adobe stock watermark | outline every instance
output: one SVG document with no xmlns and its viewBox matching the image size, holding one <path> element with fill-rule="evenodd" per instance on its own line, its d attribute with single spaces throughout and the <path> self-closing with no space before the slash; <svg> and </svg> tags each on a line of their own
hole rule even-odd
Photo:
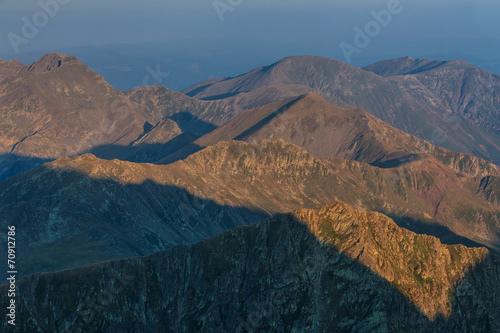
<svg viewBox="0 0 500 333">
<path fill-rule="evenodd" d="M 214 8 L 221 22 L 225 20 L 225 13 L 234 11 L 236 7 L 240 6 L 243 2 L 243 0 L 214 0 L 213 5 Z"/>
<path fill-rule="evenodd" d="M 162 72 L 160 69 L 160 64 L 157 64 L 155 69 L 154 70 L 149 66 L 148 65 L 145 69 L 149 74 L 145 75 L 142 82 L 144 87 L 145 86 L 157 84 L 161 84 L 162 83 L 164 78 L 170 76 L 170 72 Z M 155 79 L 155 83 L 151 84 L 150 83 L 151 78 Z"/>
<path fill-rule="evenodd" d="M 20 19 L 23 23 L 19 34 L 10 31 L 7 35 L 13 49 L 16 54 L 20 52 L 19 48 L 22 44 L 26 44 L 38 35 L 39 31 L 49 23 L 50 19 L 54 18 L 60 11 L 62 5 L 68 5 L 72 0 L 39 0 L 38 2 L 40 10 L 34 13 L 31 19 L 24 16 Z"/>
<path fill-rule="evenodd" d="M 339 44 L 341 50 L 347 63 L 351 63 L 353 54 L 360 54 L 362 50 L 369 46 L 373 39 L 380 35 L 383 29 L 389 26 L 392 21 L 393 16 L 401 14 L 403 12 L 404 8 L 400 0 L 389 0 L 387 4 L 387 8 L 378 11 L 372 10 L 370 13 L 373 19 L 365 24 L 364 29 L 357 26 L 354 27 L 355 36 L 354 36 L 352 45 L 344 41 Z M 406 0 L 411 2 L 412 0 Z"/>
</svg>

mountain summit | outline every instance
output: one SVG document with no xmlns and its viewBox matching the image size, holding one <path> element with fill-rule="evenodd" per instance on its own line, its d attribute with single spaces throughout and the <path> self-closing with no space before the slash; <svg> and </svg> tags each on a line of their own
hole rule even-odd
<svg viewBox="0 0 500 333">
<path fill-rule="evenodd" d="M 54 69 L 62 66 L 68 64 L 75 64 L 84 65 L 74 57 L 63 54 L 57 53 L 50 53 L 45 55 L 37 61 L 27 66 L 27 71 L 36 73 L 40 73 L 49 72 Z"/>
</svg>

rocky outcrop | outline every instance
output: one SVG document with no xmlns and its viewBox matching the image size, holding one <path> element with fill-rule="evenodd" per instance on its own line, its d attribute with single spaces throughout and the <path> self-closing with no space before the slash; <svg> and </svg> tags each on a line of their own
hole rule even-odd
<svg viewBox="0 0 500 333">
<path fill-rule="evenodd" d="M 74 63 L 72 64 L 84 65 L 74 57 L 58 53 L 50 53 L 45 55 L 41 58 L 35 62 L 26 67 L 27 72 L 39 73 L 43 73 L 52 71 L 52 70 L 60 67 L 64 64 L 69 64 Z"/>
<path fill-rule="evenodd" d="M 448 246 L 429 236 L 415 234 L 397 227 L 393 221 L 380 213 L 355 211 L 344 203 L 335 203 L 318 210 L 300 210 L 291 214 L 278 216 L 254 225 L 233 230 L 190 247 L 182 246 L 146 257 L 119 260 L 71 270 L 29 276 L 18 281 L 17 320 L 20 332 L 48 331 L 55 332 L 121 332 L 167 331 L 180 332 L 405 332 L 500 332 L 500 312 L 497 306 L 500 301 L 500 260 L 483 248 L 473 249 L 458 245 Z M 0 297 L 5 305 L 6 285 L 0 287 Z M 4 320 L 2 330 L 8 330 Z"/>
<path fill-rule="evenodd" d="M 479 187 L 478 193 L 480 194 L 493 205 L 500 206 L 500 178 L 497 176 L 488 176 L 483 178 L 482 177 Z"/>
<path fill-rule="evenodd" d="M 337 203 L 317 210 L 300 210 L 292 213 L 298 220 L 306 222 L 312 234 L 325 243 L 333 247 L 346 256 L 368 267 L 374 272 L 388 281 L 406 296 L 428 317 L 432 319 L 439 315 L 448 318 L 451 314 L 451 301 L 450 297 L 456 284 L 461 280 L 470 269 L 485 259 L 489 252 L 484 248 L 469 249 L 464 246 L 443 246 L 437 238 L 424 235 L 419 235 L 399 227 L 391 220 L 380 213 L 355 211 L 346 205 Z"/>
</svg>

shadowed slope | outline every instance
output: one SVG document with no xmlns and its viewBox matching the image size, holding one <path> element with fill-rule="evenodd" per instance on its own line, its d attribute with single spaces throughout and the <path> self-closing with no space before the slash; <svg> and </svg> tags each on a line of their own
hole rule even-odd
<svg viewBox="0 0 500 333">
<path fill-rule="evenodd" d="M 310 331 L 317 332 L 494 332 L 500 330 L 500 313 L 495 305 L 499 303 L 500 261 L 485 249 L 472 249 L 461 246 L 445 246 L 433 237 L 416 235 L 398 227 L 388 218 L 378 213 L 354 211 L 345 204 L 336 203 L 316 211 L 304 210 L 273 218 L 251 226 L 238 228 L 190 247 L 182 246 L 147 257 L 120 260 L 55 273 L 37 274 L 18 281 L 18 319 L 25 332 L 40 329 L 46 331 L 84 331 L 89 329 L 107 332 L 126 330 L 132 332 L 171 330 L 179 331 L 270 332 Z M 0 298 L 6 299 L 6 286 L 0 286 Z"/>
<path fill-rule="evenodd" d="M 215 120 L 220 118 L 227 119 L 227 106 L 223 103 L 198 100 L 156 84 L 155 86 L 139 87 L 126 92 L 127 96 L 134 102 L 141 104 L 153 114 L 159 114 L 165 117 L 171 118 L 177 122 L 183 131 L 188 131 L 196 135 L 202 135 L 207 133 L 214 129 L 219 125 L 224 124 Z M 194 124 L 191 118 L 198 119 L 198 123 Z"/>
</svg>

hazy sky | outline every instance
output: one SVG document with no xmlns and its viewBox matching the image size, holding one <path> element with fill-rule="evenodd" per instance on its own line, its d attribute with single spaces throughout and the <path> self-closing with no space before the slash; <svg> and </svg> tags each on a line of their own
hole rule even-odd
<svg viewBox="0 0 500 333">
<path fill-rule="evenodd" d="M 22 36 L 23 17 L 32 22 L 35 14 L 41 10 L 40 3 L 63 2 L 59 10 L 27 45 L 20 47 L 21 51 L 47 47 L 56 48 L 79 45 L 115 43 L 133 43 L 141 41 L 162 41 L 190 37 L 222 38 L 239 36 L 244 39 L 265 39 L 281 38 L 299 43 L 307 38 L 317 38 L 326 43 L 335 43 L 340 35 L 348 37 L 356 25 L 362 27 L 371 20 L 370 10 L 381 11 L 392 1 L 344 0 L 148 0 L 141 1 L 122 0 L 0 0 L 0 27 L 1 31 L 0 54 L 12 51 L 7 35 L 10 31 Z M 500 29 L 500 2 L 491 0 L 462 1 L 434 0 L 401 0 L 402 13 L 393 16 L 391 23 L 381 31 L 380 36 L 387 35 L 412 38 L 418 37 L 441 38 L 476 38 L 483 37 L 498 38 Z M 219 3 L 224 20 L 220 20 L 214 5 Z"/>
<path fill-rule="evenodd" d="M 183 53 L 201 56 L 240 57 L 248 69 L 261 61 L 269 61 L 293 54 L 308 54 L 325 56 L 359 65 L 363 65 L 382 58 L 403 56 L 445 58 L 464 58 L 477 64 L 488 64 L 490 70 L 500 69 L 500 1 L 486 0 L 401 0 L 397 6 L 396 0 L 232 0 L 82 0 L 0 0 L 0 57 L 30 61 L 43 52 L 64 50 L 76 46 L 103 46 L 111 44 L 126 44 L 149 43 L 147 48 L 135 47 L 137 57 L 154 58 L 155 48 L 175 48 L 181 57 Z M 368 41 L 358 39 L 356 44 L 357 27 L 363 32 L 367 27 L 372 29 Z M 389 20 L 382 15 L 378 27 L 373 25 L 376 20 L 373 13 L 387 12 L 390 7 L 393 12 Z M 25 26 L 37 23 L 36 33 Z M 44 13 L 43 4 L 47 4 L 50 15 Z M 59 8 L 54 9 L 53 3 L 57 1 Z M 350 48 L 346 55 L 346 44 Z"/>
</svg>

